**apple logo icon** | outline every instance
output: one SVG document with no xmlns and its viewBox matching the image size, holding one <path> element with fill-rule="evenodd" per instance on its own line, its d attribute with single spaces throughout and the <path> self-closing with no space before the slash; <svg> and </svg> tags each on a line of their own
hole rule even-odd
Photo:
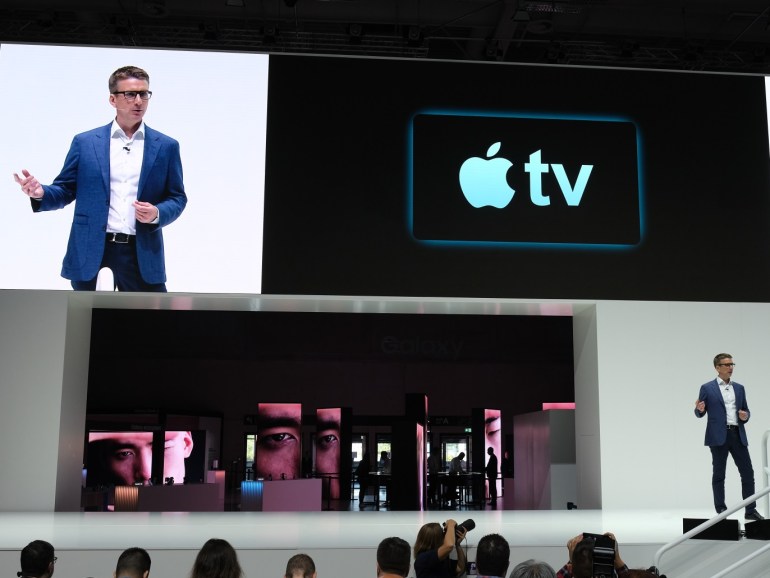
<svg viewBox="0 0 770 578">
<path fill-rule="evenodd" d="M 459 172 L 460 187 L 467 201 L 475 208 L 490 206 L 500 209 L 508 205 L 516 192 L 507 184 L 506 177 L 507 172 L 512 165 L 511 161 L 502 157 L 490 158 L 498 153 L 502 144 L 498 142 L 491 145 L 487 151 L 488 160 L 480 157 L 471 157 L 464 161 Z"/>
</svg>

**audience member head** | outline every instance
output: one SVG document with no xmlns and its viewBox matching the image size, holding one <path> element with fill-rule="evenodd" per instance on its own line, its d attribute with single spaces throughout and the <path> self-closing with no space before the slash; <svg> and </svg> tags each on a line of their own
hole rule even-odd
<svg viewBox="0 0 770 578">
<path fill-rule="evenodd" d="M 576 544 L 572 552 L 572 574 L 574 578 L 593 578 L 593 552 L 595 544 L 594 540 L 590 539 L 583 539 Z"/>
<path fill-rule="evenodd" d="M 544 562 L 531 559 L 518 564 L 511 573 L 509 578 L 556 578 L 556 572 L 550 565 Z"/>
<path fill-rule="evenodd" d="M 207 541 L 198 553 L 190 574 L 190 578 L 242 578 L 243 572 L 238 561 L 237 555 L 234 549 L 227 541 L 222 539 L 212 538 Z"/>
<path fill-rule="evenodd" d="M 146 550 L 137 547 L 133 547 L 126 550 L 119 556 L 114 574 L 114 578 L 147 578 L 150 572 L 151 560 L 149 555 Z"/>
<path fill-rule="evenodd" d="M 403 539 L 396 537 L 389 537 L 381 541 L 378 547 L 376 556 L 377 566 L 377 577 L 386 574 L 394 575 L 406 577 L 410 571 L 411 555 L 409 544 Z"/>
<path fill-rule="evenodd" d="M 16 573 L 18 577 L 41 578 L 49 578 L 54 572 L 54 567 L 56 560 L 54 547 L 48 542 L 41 540 L 36 540 L 31 542 L 21 550 L 20 559 L 21 571 Z"/>
<path fill-rule="evenodd" d="M 444 540 L 444 535 L 442 526 L 437 523 L 433 522 L 424 524 L 420 529 L 416 538 L 413 550 L 415 558 L 421 553 L 439 548 Z"/>
<path fill-rule="evenodd" d="M 290 558 L 287 564 L 285 574 L 285 578 L 316 578 L 316 570 L 314 562 L 309 555 L 300 553 L 295 555 Z"/>
<path fill-rule="evenodd" d="M 498 534 L 490 534 L 481 538 L 478 543 L 476 557 L 477 570 L 480 575 L 490 576 L 505 577 L 509 565 L 510 549 L 507 540 Z"/>
</svg>

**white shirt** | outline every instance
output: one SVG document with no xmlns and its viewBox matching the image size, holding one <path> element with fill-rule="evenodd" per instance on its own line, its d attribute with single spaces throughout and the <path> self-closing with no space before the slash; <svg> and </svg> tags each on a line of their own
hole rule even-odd
<svg viewBox="0 0 770 578">
<path fill-rule="evenodd" d="M 141 171 L 144 147 L 145 126 L 142 122 L 132 138 L 128 138 L 123 130 L 114 120 L 111 129 L 110 152 L 110 201 L 107 228 L 107 232 L 116 232 L 136 235 L 136 218 L 133 204 L 137 198 L 139 179 Z"/>
<path fill-rule="evenodd" d="M 727 425 L 738 425 L 736 401 L 734 387 L 731 383 L 727 383 L 720 378 L 716 378 L 725 404 L 727 419 Z"/>
</svg>

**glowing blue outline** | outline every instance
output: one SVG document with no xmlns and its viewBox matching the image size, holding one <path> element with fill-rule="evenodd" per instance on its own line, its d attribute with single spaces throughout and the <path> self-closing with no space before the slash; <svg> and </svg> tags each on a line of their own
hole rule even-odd
<svg viewBox="0 0 770 578">
<path fill-rule="evenodd" d="M 638 249 L 644 243 L 646 216 L 644 206 L 644 179 L 641 129 L 634 120 L 629 117 L 605 115 L 557 113 L 522 113 L 487 111 L 472 112 L 460 110 L 444 109 L 425 109 L 413 113 L 408 124 L 406 149 L 407 159 L 406 184 L 407 198 L 406 217 L 408 233 L 414 242 L 424 245 L 442 247 L 498 248 L 525 249 L 562 249 L 601 251 L 628 251 Z M 414 118 L 419 115 L 432 115 L 478 117 L 513 118 L 615 122 L 631 123 L 635 127 L 637 146 L 638 198 L 639 216 L 639 242 L 632 244 L 556 243 L 513 241 L 426 240 L 416 238 L 413 231 L 414 208 L 413 189 L 413 140 Z"/>
</svg>

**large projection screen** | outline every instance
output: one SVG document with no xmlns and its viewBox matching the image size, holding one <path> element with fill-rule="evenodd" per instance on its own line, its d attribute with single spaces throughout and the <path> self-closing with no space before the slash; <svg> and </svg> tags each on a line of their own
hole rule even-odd
<svg viewBox="0 0 770 578">
<path fill-rule="evenodd" d="M 29 202 L 11 176 L 26 168 L 47 185 L 59 172 L 74 135 L 110 123 L 115 112 L 108 103 L 108 75 L 121 66 L 136 65 L 148 71 L 153 95 L 144 119 L 147 125 L 179 141 L 188 203 L 179 219 L 164 229 L 168 290 L 177 292 L 256 293 L 261 292 L 261 270 L 268 55 L 117 48 L 42 46 L 4 44 L 0 45 L 0 99 L 6 136 L 0 144 L 0 165 L 4 184 L 0 204 L 6 223 L 0 231 L 0 289 L 70 289 L 69 281 L 59 276 L 72 218 L 73 204 L 59 211 L 33 214 Z"/>
</svg>

